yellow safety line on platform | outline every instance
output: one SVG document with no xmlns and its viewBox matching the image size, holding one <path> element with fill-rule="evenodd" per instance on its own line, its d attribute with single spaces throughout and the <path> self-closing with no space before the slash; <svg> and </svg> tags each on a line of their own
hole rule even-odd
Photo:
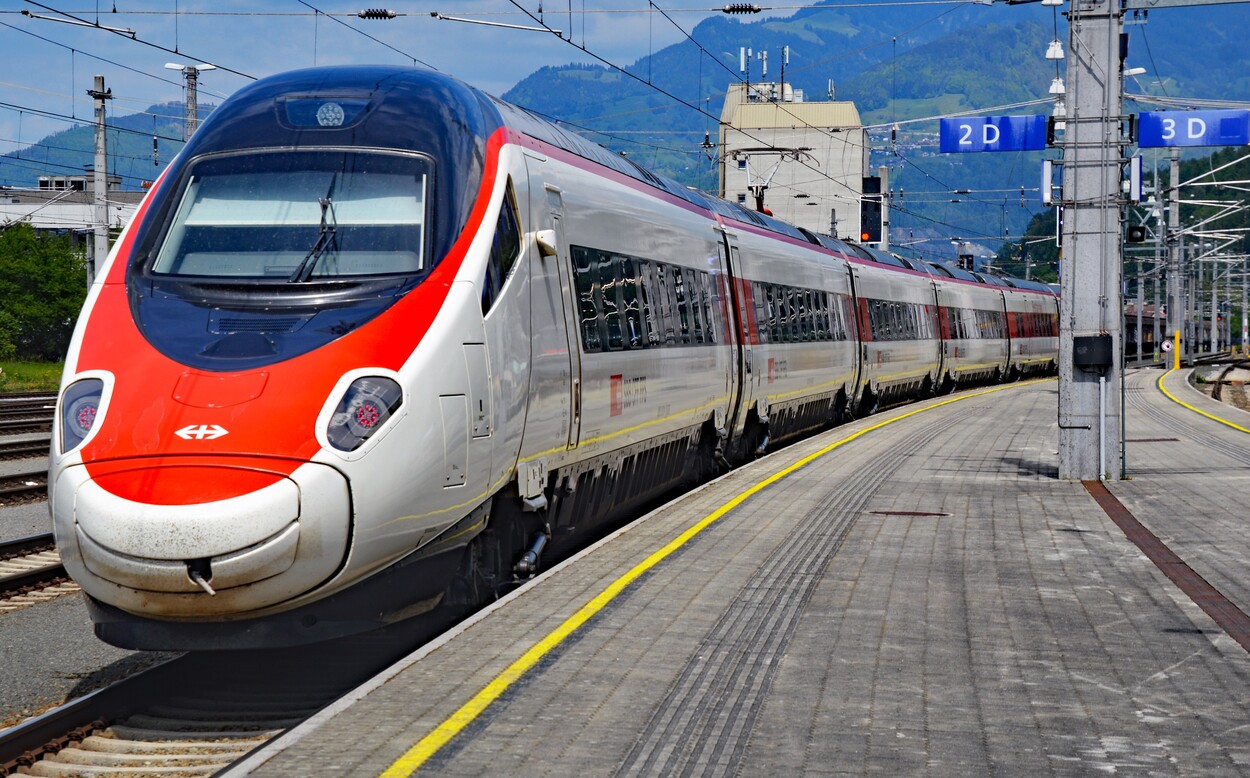
<svg viewBox="0 0 1250 778">
<path fill-rule="evenodd" d="M 381 778 L 407 778 L 470 724 L 509 688 L 544 657 L 605 607 L 633 582 L 703 531 L 754 495 L 846 444 L 874 431 L 932 409 L 1010 388 L 1034 384 L 1037 380 L 995 387 L 951 398 L 912 410 L 899 416 L 875 424 L 839 440 L 803 458 L 743 491 L 692 526 L 617 579 L 504 670 L 471 699 L 412 747 L 381 774 Z"/>
<path fill-rule="evenodd" d="M 1176 370 L 1167 370 L 1157 381 L 1157 385 L 1160 391 L 1167 397 L 1174 402 L 1205 417 L 1245 433 L 1250 433 L 1250 429 L 1246 428 L 1202 410 L 1179 399 L 1170 393 L 1163 385 L 1164 379 Z"/>
</svg>

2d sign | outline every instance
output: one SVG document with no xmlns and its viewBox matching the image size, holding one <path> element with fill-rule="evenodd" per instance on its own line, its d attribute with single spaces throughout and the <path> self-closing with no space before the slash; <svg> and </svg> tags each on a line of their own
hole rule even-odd
<svg viewBox="0 0 1250 778">
<path fill-rule="evenodd" d="M 1143 112 L 1139 115 L 1137 139 L 1140 148 L 1195 146 L 1234 146 L 1250 144 L 1250 109 L 1228 110 Z"/>
<path fill-rule="evenodd" d="M 1043 115 L 1025 115 L 1023 116 L 966 117 L 940 119 L 940 152 L 945 153 L 1043 150 L 1047 147 L 1047 117 Z"/>
</svg>

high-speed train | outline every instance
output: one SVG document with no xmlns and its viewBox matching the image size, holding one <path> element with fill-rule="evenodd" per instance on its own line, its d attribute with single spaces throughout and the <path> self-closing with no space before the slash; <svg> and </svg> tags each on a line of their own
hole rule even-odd
<svg viewBox="0 0 1250 778">
<path fill-rule="evenodd" d="M 129 648 L 215 649 L 296 644 L 366 630 L 445 604 L 478 603 L 532 575 L 554 550 L 570 547 L 659 498 L 756 456 L 778 443 L 898 399 L 1055 368 L 1058 302 L 1050 288 L 909 260 L 808 232 L 664 179 L 559 127 L 440 73 L 390 67 L 336 67 L 297 71 L 260 80 L 221 104 L 153 188 L 92 285 L 68 354 L 55 427 L 48 487 L 57 540 L 66 568 L 86 592 L 97 635 Z"/>
</svg>

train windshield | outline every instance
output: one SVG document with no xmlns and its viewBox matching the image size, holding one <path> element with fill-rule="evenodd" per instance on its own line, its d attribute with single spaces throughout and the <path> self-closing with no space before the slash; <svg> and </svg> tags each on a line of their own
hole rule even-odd
<svg viewBox="0 0 1250 778">
<path fill-rule="evenodd" d="M 326 150 L 294 152 L 287 150 L 211 157 L 193 164 L 160 246 L 151 261 L 149 272 L 154 276 L 243 281 L 254 280 L 298 283 L 339 278 L 419 274 L 427 269 L 426 228 L 432 163 L 416 155 Z"/>
</svg>

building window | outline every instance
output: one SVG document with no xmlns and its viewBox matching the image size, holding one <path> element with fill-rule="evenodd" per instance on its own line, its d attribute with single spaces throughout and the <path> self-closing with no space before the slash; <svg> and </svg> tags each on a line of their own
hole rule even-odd
<svg viewBox="0 0 1250 778">
<path fill-rule="evenodd" d="M 737 202 L 740 204 L 746 204 L 746 193 L 738 193 L 737 196 Z"/>
</svg>

